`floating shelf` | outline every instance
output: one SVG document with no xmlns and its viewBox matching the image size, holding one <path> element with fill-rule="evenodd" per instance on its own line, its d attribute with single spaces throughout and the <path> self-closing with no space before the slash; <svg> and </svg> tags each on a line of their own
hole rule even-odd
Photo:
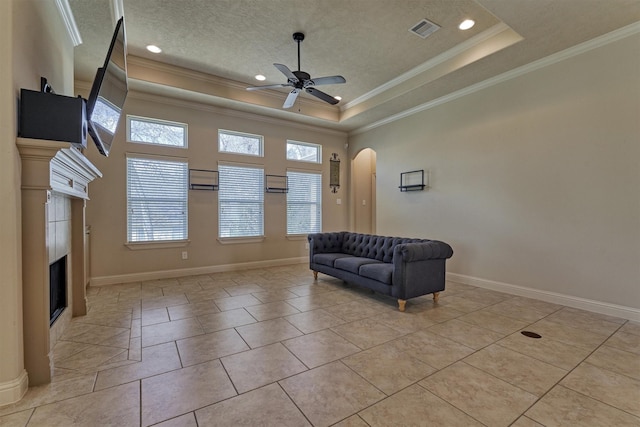
<svg viewBox="0 0 640 427">
<path fill-rule="evenodd" d="M 288 185 L 288 177 L 283 175 L 265 175 L 265 192 L 270 193 L 288 193 L 289 190 Z"/>
<path fill-rule="evenodd" d="M 416 170 L 412 171 L 404 172 L 400 174 L 400 185 L 399 187 L 401 192 L 414 191 L 422 191 L 426 186 L 424 178 L 424 170 Z"/>
<path fill-rule="evenodd" d="M 218 178 L 218 171 L 214 170 L 198 169 L 189 169 L 189 189 L 194 190 L 201 190 L 216 191 L 219 189 Z"/>
</svg>

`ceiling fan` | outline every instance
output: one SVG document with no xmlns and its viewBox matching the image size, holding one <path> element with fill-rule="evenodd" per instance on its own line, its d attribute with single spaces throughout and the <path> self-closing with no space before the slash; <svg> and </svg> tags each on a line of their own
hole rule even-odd
<svg viewBox="0 0 640 427">
<path fill-rule="evenodd" d="M 283 108 L 290 108 L 295 102 L 299 93 L 303 90 L 312 95 L 324 101 L 333 105 L 337 104 L 339 101 L 332 96 L 325 93 L 315 88 L 314 86 L 346 83 L 345 78 L 340 75 L 316 78 L 311 78 L 310 74 L 300 70 L 300 43 L 304 40 L 305 34 L 297 32 L 292 35 L 294 40 L 298 45 L 298 71 L 292 71 L 285 65 L 276 63 L 272 64 L 287 77 L 287 83 L 270 85 L 248 87 L 247 90 L 256 90 L 278 88 L 289 87 L 293 87 L 283 104 Z"/>
</svg>

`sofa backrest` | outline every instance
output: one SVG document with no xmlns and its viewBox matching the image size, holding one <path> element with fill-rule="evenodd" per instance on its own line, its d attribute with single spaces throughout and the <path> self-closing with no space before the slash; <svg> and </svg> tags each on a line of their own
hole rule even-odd
<svg viewBox="0 0 640 427">
<path fill-rule="evenodd" d="M 393 253 L 396 245 L 403 243 L 428 242 L 430 240 L 380 236 L 347 232 L 337 233 L 342 235 L 342 246 L 341 252 L 360 257 L 365 257 L 378 260 L 379 261 L 391 263 L 393 259 Z"/>
</svg>

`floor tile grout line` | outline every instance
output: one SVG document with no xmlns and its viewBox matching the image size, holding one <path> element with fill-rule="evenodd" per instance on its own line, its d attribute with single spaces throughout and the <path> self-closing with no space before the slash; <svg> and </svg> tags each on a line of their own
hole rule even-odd
<svg viewBox="0 0 640 427">
<path fill-rule="evenodd" d="M 444 402 L 453 407 L 467 416 L 476 421 L 480 424 L 484 426 L 488 426 L 487 425 L 472 415 L 468 413 L 464 410 L 443 398 L 437 394 L 426 388 L 426 387 L 419 383 L 417 383 L 417 385 L 427 392 L 431 394 L 440 400 Z M 430 376 L 434 374 L 429 375 Z"/>
<path fill-rule="evenodd" d="M 525 409 L 521 415 L 522 416 L 545 397 L 552 390 L 559 386 L 563 387 L 600 402 L 607 405 L 611 407 L 615 407 L 592 397 L 587 396 L 560 383 L 586 361 L 594 353 L 606 342 L 608 338 L 607 338 L 593 350 L 571 369 L 550 387 L 538 398 L 529 407 Z M 624 322 L 615 332 L 611 333 L 610 337 L 616 333 L 624 324 Z M 533 417 L 534 421 L 538 422 Z M 623 410 L 619 408 L 615 409 Z M 550 315 L 554 313 L 548 314 Z"/>
<path fill-rule="evenodd" d="M 283 380 L 284 379 L 281 379 L 271 384 L 277 384 L 277 385 L 285 394 L 289 400 L 298 410 L 309 423 L 311 426 L 315 426 L 314 425 L 308 417 L 295 401 L 292 396 L 290 396 L 286 389 L 283 387 L 281 383 L 279 382 Z"/>
<path fill-rule="evenodd" d="M 142 399 L 143 399 L 142 379 L 139 380 L 139 425 L 142 426 L 143 424 L 142 416 L 143 414 L 143 403 Z"/>
<path fill-rule="evenodd" d="M 589 363 L 585 360 L 592 355 L 598 349 L 604 346 L 608 338 L 609 338 L 612 336 L 622 328 L 624 324 L 628 323 L 626 321 L 619 325 L 619 326 L 617 330 L 609 335 L 607 339 L 606 339 L 594 350 L 581 361 L 578 365 L 574 366 L 571 371 L 568 372 L 565 376 L 567 375 L 574 370 L 583 363 Z M 453 318 L 462 320 L 461 318 L 468 314 L 473 313 L 473 312 L 483 310 L 489 307 L 491 307 L 491 305 L 490 305 L 468 312 L 463 312 L 459 315 Z M 350 302 L 335 304 L 331 304 L 326 307 L 336 307 L 334 306 L 345 304 L 345 305 L 353 301 L 350 301 Z M 340 292 L 343 290 L 339 289 L 331 289 L 333 290 L 328 290 L 328 292 Z M 564 308 L 564 306 L 561 306 L 559 309 L 554 312 L 547 315 L 546 317 Z M 274 319 L 281 319 L 287 320 L 284 316 L 280 316 L 275 318 Z M 371 348 L 374 348 L 378 346 L 384 345 L 386 343 L 382 343 L 378 345 Z M 94 378 L 94 389 L 95 387 L 95 383 L 97 375 L 97 372 L 96 375 Z M 369 349 L 360 349 L 360 353 L 361 352 L 368 350 Z M 538 319 L 538 320 L 531 323 L 532 324 L 543 319 L 545 318 L 542 318 L 542 319 Z M 554 384 L 554 387 L 559 384 L 559 380 L 558 383 Z M 132 328 L 129 328 L 129 332 L 131 333 Z M 475 352 L 483 350 L 481 349 L 479 349 Z M 358 320 L 353 320 L 355 321 L 362 320 L 360 319 L 356 319 Z M 484 348 L 492 344 L 488 344 L 487 346 L 483 347 Z M 338 359 L 344 364 L 341 360 L 345 358 L 343 358 L 342 359 Z M 276 342 L 282 343 L 282 341 L 278 341 Z M 262 304 L 267 304 L 265 303 L 261 301 Z M 132 307 L 131 311 L 135 310 Z M 440 370 L 436 370 L 434 373 L 439 371 Z M 325 328 L 325 330 L 329 329 L 331 328 Z M 402 337 L 400 337 L 394 339 L 399 339 Z M 463 359 L 459 359 L 463 361 L 464 361 L 464 357 Z M 496 303 L 492 305 L 499 304 L 497 303 Z M 512 334 L 508 334 L 507 336 L 511 335 Z M 496 343 L 497 343 L 497 341 L 493 342 Z M 273 320 L 273 319 L 269 319 L 269 320 Z M 443 322 L 439 322 L 437 323 L 441 323 Z M 291 325 L 294 326 L 295 329 L 295 325 Z M 477 326 L 479 325 L 475 325 L 473 326 Z M 105 347 L 109 347 L 111 346 L 107 346 Z M 181 364 L 182 366 L 182 362 L 181 360 Z M 130 319 L 133 319 L 133 315 L 132 318 Z M 167 309 L 166 306 L 165 309 Z M 247 311 L 246 308 L 245 311 Z M 560 382 L 562 380 L 561 378 Z M 186 299 L 186 294 L 185 297 Z M 189 302 L 188 298 L 187 299 Z M 198 316 L 193 316 L 196 317 Z M 346 322 L 349 323 L 351 322 Z M 230 329 L 232 328 L 227 328 Z M 429 328 L 424 328 L 427 329 Z M 392 341 L 394 340 L 389 340 Z M 92 345 L 94 344 L 89 344 Z M 143 380 L 138 380 L 141 381 Z M 504 302 L 503 300 L 502 302 Z M 499 314 L 498 312 L 497 314 Z M 450 318 L 449 320 L 451 320 Z M 288 323 L 290 323 L 289 321 Z M 516 333 L 515 331 L 514 333 Z M 305 333 L 304 335 L 306 335 Z M 615 348 L 614 346 L 613 348 Z M 442 369 L 444 369 L 443 367 Z M 610 404 L 609 406 L 611 406 Z M 619 409 L 618 407 L 617 409 Z M 141 300 L 140 301 L 141 303 Z M 179 352 L 178 353 L 179 355 Z M 296 358 L 297 360 L 297 357 Z M 35 409 L 34 410 L 35 412 Z"/>
</svg>

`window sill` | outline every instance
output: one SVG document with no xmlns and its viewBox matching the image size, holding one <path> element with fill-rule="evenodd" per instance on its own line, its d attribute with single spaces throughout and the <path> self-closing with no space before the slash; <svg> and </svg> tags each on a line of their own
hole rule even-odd
<svg viewBox="0 0 640 427">
<path fill-rule="evenodd" d="M 287 240 L 297 241 L 306 240 L 307 240 L 307 234 L 288 234 L 285 236 Z"/>
<path fill-rule="evenodd" d="M 190 240 L 177 240 L 175 241 L 168 241 L 146 242 L 128 242 L 124 245 L 131 250 L 140 250 L 159 249 L 170 248 L 185 247 L 190 244 Z"/>
<path fill-rule="evenodd" d="M 255 243 L 259 243 L 265 240 L 265 236 L 253 236 L 251 237 L 231 237 L 217 238 L 218 242 L 224 245 L 229 244 L 234 244 Z"/>
</svg>

